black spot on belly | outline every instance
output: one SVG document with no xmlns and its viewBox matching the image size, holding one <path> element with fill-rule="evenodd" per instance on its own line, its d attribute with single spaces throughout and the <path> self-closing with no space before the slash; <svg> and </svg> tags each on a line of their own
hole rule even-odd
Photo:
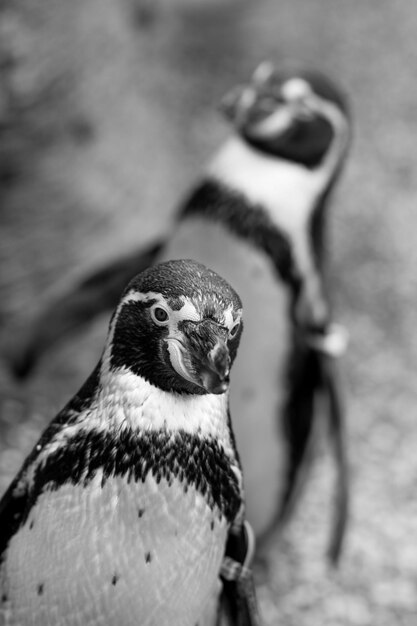
<svg viewBox="0 0 417 626">
<path fill-rule="evenodd" d="M 214 520 L 211 520 L 210 527 L 213 532 L 214 529 Z"/>
<path fill-rule="evenodd" d="M 8 601 L 8 597 L 7 594 L 3 593 L 1 597 L 1 601 L 2 603 L 6 603 Z"/>
<path fill-rule="evenodd" d="M 34 520 L 32 520 L 29 525 L 29 530 L 32 530 L 34 526 Z"/>
<path fill-rule="evenodd" d="M 152 559 L 151 553 L 149 552 L 148 551 L 145 555 L 145 561 L 146 563 L 150 563 Z"/>
<path fill-rule="evenodd" d="M 145 511 L 145 509 L 141 508 L 139 508 L 138 511 L 138 516 L 140 519 L 143 515 Z"/>
<path fill-rule="evenodd" d="M 37 593 L 39 596 L 43 595 L 44 589 L 44 584 L 42 583 L 38 585 L 37 589 Z"/>
<path fill-rule="evenodd" d="M 112 585 L 115 586 L 119 579 L 118 575 L 116 574 L 114 574 L 111 581 Z"/>
</svg>

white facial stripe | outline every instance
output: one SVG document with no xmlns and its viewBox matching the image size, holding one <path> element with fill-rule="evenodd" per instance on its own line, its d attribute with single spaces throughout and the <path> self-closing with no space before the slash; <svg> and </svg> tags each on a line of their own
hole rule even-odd
<svg viewBox="0 0 417 626">
<path fill-rule="evenodd" d="M 140 293 L 133 290 L 125 295 L 118 307 L 115 318 L 116 319 L 123 306 L 131 302 L 143 302 L 156 301 L 154 305 L 159 305 L 166 309 L 169 315 L 169 320 L 167 324 L 168 334 L 173 338 L 180 338 L 181 334 L 178 328 L 180 322 L 187 321 L 198 322 L 203 319 L 195 304 L 189 299 L 183 296 L 179 297 L 183 302 L 183 306 L 178 310 L 172 309 L 167 300 L 162 294 L 154 292 Z M 235 326 L 236 322 L 241 320 L 242 311 L 235 311 L 231 303 L 223 312 L 223 320 L 218 321 L 230 330 Z M 176 358 L 176 348 L 174 348 L 173 353 L 169 350 L 173 365 Z M 115 330 L 113 327 L 110 334 L 110 344 Z"/>
<path fill-rule="evenodd" d="M 161 301 L 161 299 L 164 300 L 160 293 L 152 292 L 141 293 L 134 290 L 128 292 L 120 302 L 118 307 L 118 311 L 126 304 L 130 302 L 148 302 L 151 300 Z"/>
<path fill-rule="evenodd" d="M 201 319 L 201 315 L 192 301 L 184 297 L 181 297 L 183 304 L 182 308 L 177 311 L 172 311 L 171 315 L 173 320 L 178 322 L 183 320 L 198 321 Z"/>
<path fill-rule="evenodd" d="M 244 89 L 240 96 L 236 110 L 234 123 L 239 127 L 245 125 L 247 118 L 247 111 L 251 109 L 254 105 L 256 101 L 257 96 L 257 92 L 254 88 L 249 86 Z"/>
<path fill-rule="evenodd" d="M 274 72 L 274 68 L 273 64 L 269 61 L 264 61 L 258 66 L 253 74 L 252 78 L 252 82 L 259 86 L 266 83 L 273 74 Z"/>
<path fill-rule="evenodd" d="M 166 309 L 169 315 L 168 323 L 166 325 L 168 332 L 168 339 L 167 343 L 168 351 L 171 363 L 175 370 L 185 379 L 195 383 L 199 385 L 199 381 L 195 380 L 184 362 L 184 356 L 181 346 L 183 335 L 178 327 L 180 322 L 187 321 L 197 322 L 201 321 L 202 317 L 194 303 L 185 297 L 180 297 L 184 305 L 178 310 L 172 309 L 167 300 L 161 293 L 153 292 L 141 293 L 133 290 L 124 296 L 119 304 L 108 335 L 108 339 L 102 357 L 101 377 L 103 381 L 108 379 L 112 375 L 110 371 L 110 364 L 111 350 L 117 318 L 123 306 L 132 302 L 146 302 L 155 301 L 155 305 L 159 305 Z M 231 303 L 224 311 L 224 322 L 221 323 L 230 331 L 236 323 L 241 318 L 242 312 L 238 310 L 236 319 L 233 318 L 234 309 Z"/>
<path fill-rule="evenodd" d="M 259 138 L 265 137 L 266 138 L 282 134 L 292 125 L 294 119 L 299 113 L 302 105 L 307 111 L 310 97 L 313 93 L 310 85 L 306 80 L 299 78 L 292 78 L 284 83 L 281 88 L 282 95 L 287 104 L 278 106 L 277 110 L 261 121 L 251 126 L 251 133 L 255 135 Z"/>
<path fill-rule="evenodd" d="M 131 302 L 145 302 L 155 301 L 155 304 L 161 306 L 167 310 L 170 318 L 169 327 L 177 328 L 179 322 L 185 320 L 198 321 L 202 318 L 195 305 L 188 299 L 184 297 L 179 297 L 183 302 L 183 306 L 178 310 L 172 309 L 167 300 L 162 294 L 155 292 L 140 293 L 135 291 L 131 291 L 123 298 L 118 308 L 117 314 L 123 306 Z"/>
<path fill-rule="evenodd" d="M 198 378 L 192 376 L 189 369 L 184 362 L 184 350 L 180 341 L 174 336 L 170 336 L 167 341 L 169 355 L 170 361 L 172 366 L 179 375 L 186 380 L 192 383 L 200 385 L 200 381 L 196 379 Z"/>
<path fill-rule="evenodd" d="M 294 117 L 292 109 L 281 105 L 276 111 L 256 124 L 251 125 L 251 135 L 261 138 L 264 137 L 266 138 L 284 133 L 291 125 Z"/>
<path fill-rule="evenodd" d="M 170 332 L 175 333 L 178 329 L 179 322 L 186 321 L 200 322 L 203 319 L 197 308 L 192 301 L 182 296 L 180 298 L 183 302 L 183 306 L 178 310 L 172 309 L 168 303 L 166 298 L 159 293 L 152 292 L 148 292 L 144 294 L 133 291 L 125 295 L 118 308 L 118 313 L 125 304 L 132 302 L 148 302 L 152 300 L 156 300 L 156 304 L 163 306 L 169 312 L 170 320 L 168 325 Z M 221 324 L 225 326 L 230 330 L 242 315 L 242 311 L 236 311 L 231 303 L 223 312 L 224 321 L 220 320 Z M 236 313 L 238 314 L 236 318 Z"/>
<path fill-rule="evenodd" d="M 226 308 L 224 312 L 224 324 L 229 330 L 230 331 L 236 324 L 236 323 L 240 321 L 242 317 L 242 310 L 237 311 L 237 315 L 236 317 L 236 312 L 234 310 L 233 305 L 228 305 L 230 306 Z M 233 315 L 234 311 L 235 313 L 235 318 Z"/>
<path fill-rule="evenodd" d="M 313 93 L 310 84 L 305 80 L 301 78 L 291 78 L 282 85 L 281 90 L 282 95 L 286 101 L 294 101 L 303 99 L 307 97 Z"/>
</svg>

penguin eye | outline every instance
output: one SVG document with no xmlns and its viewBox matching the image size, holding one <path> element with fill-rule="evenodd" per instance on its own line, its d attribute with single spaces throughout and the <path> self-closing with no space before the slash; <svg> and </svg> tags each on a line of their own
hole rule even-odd
<svg viewBox="0 0 417 626">
<path fill-rule="evenodd" d="M 167 311 L 163 308 L 159 306 L 156 306 L 151 309 L 151 316 L 154 322 L 159 325 L 166 325 L 169 320 L 169 316 Z"/>
<path fill-rule="evenodd" d="M 232 338 L 236 337 L 238 330 L 240 326 L 240 321 L 238 321 L 231 329 L 229 332 L 229 338 Z"/>
</svg>

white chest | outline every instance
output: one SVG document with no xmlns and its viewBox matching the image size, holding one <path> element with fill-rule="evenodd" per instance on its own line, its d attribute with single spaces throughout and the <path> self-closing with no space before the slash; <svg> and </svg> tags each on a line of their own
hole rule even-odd
<svg viewBox="0 0 417 626">
<path fill-rule="evenodd" d="M 209 170 L 209 174 L 232 189 L 244 195 L 252 205 L 259 205 L 267 214 L 273 223 L 287 238 L 291 244 L 295 264 L 301 276 L 307 277 L 315 272 L 309 229 L 309 224 L 314 206 L 332 174 L 326 161 L 321 169 L 311 170 L 301 165 L 283 160 L 258 152 L 238 138 L 234 137 L 228 141 L 213 161 Z"/>
<path fill-rule="evenodd" d="M 204 498 L 191 486 L 185 494 L 182 485 L 174 480 L 170 487 L 164 478 L 158 484 L 150 474 L 144 482 L 134 483 L 121 478 L 111 478 L 101 487 L 101 474 L 85 487 L 66 484 L 56 491 L 46 492 L 40 496 L 26 523 L 12 539 L 7 552 L 5 576 L 11 618 L 5 624 L 31 624 L 77 626 L 117 624 L 123 626 L 176 624 L 183 626 L 195 624 L 208 609 L 214 606 L 218 591 L 218 574 L 222 560 L 227 530 L 225 518 L 220 519 L 216 508 L 211 509 Z"/>
</svg>

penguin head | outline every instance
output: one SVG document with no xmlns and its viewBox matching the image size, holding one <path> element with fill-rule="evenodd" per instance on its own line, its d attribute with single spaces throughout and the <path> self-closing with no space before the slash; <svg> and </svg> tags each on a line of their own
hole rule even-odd
<svg viewBox="0 0 417 626">
<path fill-rule="evenodd" d="M 234 88 L 225 96 L 220 107 L 241 136 L 254 147 L 269 154 L 313 168 L 319 165 L 329 149 L 335 134 L 338 130 L 337 125 L 348 119 L 348 111 L 346 98 L 339 88 L 326 77 L 318 72 L 306 70 L 276 70 L 271 62 L 264 62 L 258 66 L 248 84 Z"/>
<path fill-rule="evenodd" d="M 223 393 L 228 389 L 230 369 L 236 355 L 242 330 L 242 305 L 239 297 L 227 282 L 217 274 L 198 263 L 191 260 L 175 260 L 150 267 L 132 280 L 126 289 L 111 321 L 108 341 L 110 370 L 125 368 L 165 391 L 193 394 Z"/>
</svg>

